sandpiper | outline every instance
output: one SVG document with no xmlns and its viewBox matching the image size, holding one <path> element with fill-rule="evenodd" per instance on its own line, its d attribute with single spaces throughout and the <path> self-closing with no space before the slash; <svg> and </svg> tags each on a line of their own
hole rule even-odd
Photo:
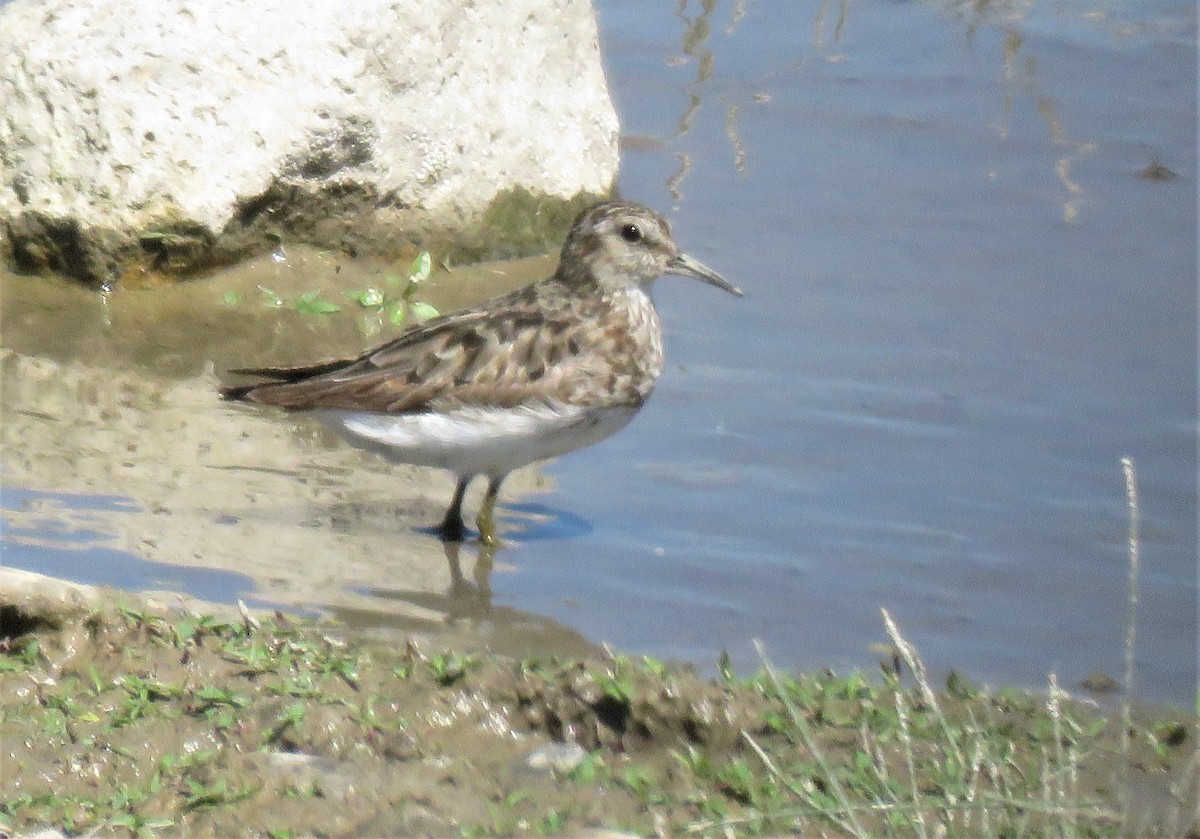
<svg viewBox="0 0 1200 839">
<path fill-rule="evenodd" d="M 259 382 L 222 388 L 223 397 L 311 413 L 336 428 L 351 444 L 380 453 L 393 462 L 448 469 L 457 476 L 457 486 L 439 529 L 443 540 L 457 542 L 464 538 L 463 495 L 473 478 L 486 475 L 489 485 L 476 521 L 481 543 L 496 544 L 494 508 L 502 481 L 514 469 L 598 442 L 626 425 L 646 401 L 664 368 L 660 319 L 647 292 L 651 282 L 664 273 L 691 276 L 739 296 L 743 293 L 715 272 L 677 249 L 665 219 L 651 209 L 626 201 L 606 201 L 590 208 L 577 217 L 565 241 L 557 270 L 550 278 L 468 309 L 428 320 L 355 358 L 298 367 L 237 369 L 233 373 L 258 376 Z"/>
</svg>

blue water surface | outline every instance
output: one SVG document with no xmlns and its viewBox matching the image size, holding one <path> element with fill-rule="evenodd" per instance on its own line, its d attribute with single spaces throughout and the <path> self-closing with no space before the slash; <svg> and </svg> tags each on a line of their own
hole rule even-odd
<svg viewBox="0 0 1200 839">
<path fill-rule="evenodd" d="M 598 5 L 610 79 L 625 133 L 638 138 L 623 158 L 621 191 L 670 212 L 683 247 L 748 290 L 743 301 L 676 277 L 660 280 L 655 295 L 668 329 L 668 371 L 634 425 L 609 442 L 558 461 L 553 504 L 593 521 L 587 540 L 529 541 L 514 552 L 520 572 L 497 579 L 496 591 L 624 648 L 712 663 L 724 648 L 746 669 L 755 665 L 750 639 L 762 638 L 775 660 L 800 667 L 874 667 L 869 644 L 884 637 L 879 610 L 886 607 L 937 672 L 956 666 L 979 680 L 1043 684 L 1052 669 L 1066 685 L 1096 671 L 1121 674 L 1129 606 L 1126 498 L 1121 458 L 1135 460 L 1141 521 L 1136 634 L 1138 693 L 1190 706 L 1196 691 L 1197 460 L 1196 455 L 1196 6 L 1181 2 L 983 4 L 995 14 L 976 15 L 968 3 L 719 2 L 707 16 L 700 7 L 607 0 Z M 1166 180 L 1145 176 L 1155 162 L 1176 176 Z"/>
</svg>

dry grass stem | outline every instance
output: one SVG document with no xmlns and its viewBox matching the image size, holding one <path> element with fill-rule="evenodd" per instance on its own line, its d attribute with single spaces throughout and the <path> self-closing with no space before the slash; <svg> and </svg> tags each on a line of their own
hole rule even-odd
<svg viewBox="0 0 1200 839">
<path fill-rule="evenodd" d="M 921 799 L 915 766 L 912 744 L 912 739 L 909 727 L 908 711 L 903 692 L 897 691 L 894 695 L 898 721 L 900 728 L 900 738 L 908 771 L 912 799 L 916 807 L 914 817 L 918 835 L 924 839 L 928 837 L 925 821 L 920 805 Z"/>
<path fill-rule="evenodd" d="M 1122 788 L 1121 795 L 1124 813 L 1127 821 L 1132 803 L 1129 793 L 1131 786 L 1131 769 L 1129 733 L 1132 728 L 1132 712 L 1139 568 L 1140 564 L 1139 507 L 1136 469 L 1134 460 L 1130 457 L 1122 457 L 1121 464 L 1123 472 L 1128 514 L 1128 532 L 1127 541 L 1129 566 L 1124 666 L 1124 695 L 1122 707 L 1122 726 L 1121 742 L 1122 764 Z"/>
<path fill-rule="evenodd" d="M 828 763 L 821 749 L 817 746 L 804 715 L 796 708 L 783 685 L 774 666 L 766 654 L 765 649 L 760 639 L 754 639 L 753 643 L 765 670 L 798 732 L 826 778 L 835 799 L 846 814 L 849 823 L 844 826 L 848 833 L 860 839 L 866 839 L 869 835 L 863 828 L 856 816 L 853 807 L 836 775 Z"/>
</svg>

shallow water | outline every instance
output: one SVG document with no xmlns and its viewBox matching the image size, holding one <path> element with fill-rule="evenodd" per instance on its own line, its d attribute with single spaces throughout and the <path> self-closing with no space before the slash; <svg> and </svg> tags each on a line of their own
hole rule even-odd
<svg viewBox="0 0 1200 839">
<path fill-rule="evenodd" d="M 416 521 L 435 522 L 451 486 L 445 476 L 401 478 L 302 424 L 245 415 L 211 400 L 212 374 L 245 359 L 284 361 L 373 341 L 351 318 L 324 320 L 214 304 L 222 292 L 200 283 L 145 304 L 132 293 L 105 301 L 70 288 L 34 292 L 26 280 L 5 279 L 4 344 L 22 355 L 5 370 L 5 425 L 20 416 L 22 439 L 5 436 L 5 562 L 60 573 L 64 526 L 103 534 L 70 577 L 91 581 L 114 551 L 130 558 L 101 580 L 130 588 L 171 588 L 334 609 L 359 624 L 433 627 L 448 614 L 500 639 L 534 626 L 518 645 L 595 642 L 711 667 L 723 648 L 746 670 L 755 665 L 750 639 L 762 638 L 779 665 L 872 669 L 885 606 L 937 673 L 954 666 L 983 681 L 1042 685 L 1050 669 L 1068 686 L 1095 670 L 1121 676 L 1128 606 L 1127 513 L 1119 458 L 1136 459 L 1142 532 L 1137 609 L 1137 692 L 1146 699 L 1191 705 L 1196 693 L 1196 32 L 1194 4 L 1182 2 L 729 2 L 673 4 L 598 2 L 607 69 L 625 133 L 621 192 L 667 211 L 685 248 L 749 292 L 742 301 L 676 277 L 662 280 L 654 292 L 668 331 L 668 369 L 652 400 L 630 427 L 606 443 L 562 459 L 507 493 L 504 521 L 511 543 L 477 574 L 469 546 L 459 571 L 427 535 L 396 523 L 396 492 L 412 493 Z M 330 267 L 315 255 L 256 266 L 221 283 L 304 286 Z M 461 302 L 440 285 L 429 294 L 442 309 L 481 295 L 495 277 L 470 274 Z M 547 271 L 543 260 L 500 280 L 509 286 Z M 1158 162 L 1176 177 L 1148 177 Z"/>
</svg>

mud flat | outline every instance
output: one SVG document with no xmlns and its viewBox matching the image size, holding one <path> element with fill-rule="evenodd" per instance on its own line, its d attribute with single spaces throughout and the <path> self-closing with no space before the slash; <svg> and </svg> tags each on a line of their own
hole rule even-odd
<svg viewBox="0 0 1200 839">
<path fill-rule="evenodd" d="M 201 610 L 197 605 L 45 583 L 7 574 L 0 616 L 0 834 L 27 836 L 42 830 L 101 836 L 356 836 L 498 835 L 1109 836 L 1197 836 L 1197 718 L 1187 711 L 1139 708 L 1129 712 L 1075 699 L 1052 682 L 1047 692 L 983 691 L 958 674 L 936 691 L 898 635 L 896 655 L 875 674 L 780 674 L 767 664 L 755 676 L 703 680 L 688 668 L 613 653 L 590 660 L 512 658 L 444 648 L 427 635 L 397 646 L 354 636 L 336 624 L 300 621 L 287 616 Z"/>
</svg>

